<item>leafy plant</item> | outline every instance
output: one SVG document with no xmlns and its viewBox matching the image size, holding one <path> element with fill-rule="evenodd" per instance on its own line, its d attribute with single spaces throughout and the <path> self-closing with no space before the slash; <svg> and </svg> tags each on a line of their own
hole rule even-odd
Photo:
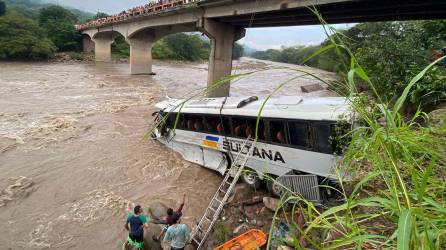
<svg viewBox="0 0 446 250">
<path fill-rule="evenodd" d="M 41 27 L 45 29 L 48 36 L 58 48 L 60 52 L 61 51 L 66 51 L 79 50 L 81 42 L 81 36 L 75 28 L 74 26 L 77 21 L 76 16 L 69 10 L 57 5 L 53 5 L 48 7 L 41 9 L 39 13 L 39 23 Z"/>
<path fill-rule="evenodd" d="M 23 16 L 19 13 L 11 10 L 7 15 L 0 17 L 0 58 L 7 59 L 24 59 L 28 58 L 32 59 L 47 58 L 53 57 L 56 50 L 57 49 L 52 42 L 45 36 L 45 32 L 40 28 L 36 22 Z"/>
</svg>

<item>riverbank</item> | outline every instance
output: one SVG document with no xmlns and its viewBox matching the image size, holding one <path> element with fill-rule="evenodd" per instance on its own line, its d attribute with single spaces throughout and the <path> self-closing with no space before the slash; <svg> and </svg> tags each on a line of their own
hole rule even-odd
<svg viewBox="0 0 446 250">
<path fill-rule="evenodd" d="M 140 203 L 145 209 L 155 201 L 174 207 L 181 198 L 183 192 L 188 193 L 188 202 L 184 211 L 184 219 L 190 221 L 198 220 L 222 178 L 218 174 L 183 160 L 179 155 L 152 141 L 141 141 L 143 135 L 152 123 L 151 113 L 155 111 L 154 104 L 168 97 L 180 97 L 187 91 L 206 86 L 207 63 L 171 63 L 155 61 L 153 69 L 158 74 L 154 76 L 130 76 L 129 65 L 120 63 L 108 64 L 81 62 L 40 62 L 32 63 L 14 62 L 10 63 L 0 62 L 0 185 L 0 249 L 119 249 L 126 234 L 123 224 L 129 207 Z M 265 96 L 286 79 L 292 77 L 295 72 L 283 68 L 258 73 L 234 82 L 231 88 L 231 96 L 252 95 Z M 306 77 L 295 81 L 283 89 L 282 94 L 311 96 L 331 94 L 326 90 L 303 94 L 299 86 L 316 83 L 314 79 Z M 234 62 L 234 73 L 250 71 L 246 65 L 264 65 L 244 57 L 240 62 Z M 310 69 L 329 79 L 331 73 Z M 266 65 L 270 67 L 277 66 L 273 62 Z"/>
</svg>

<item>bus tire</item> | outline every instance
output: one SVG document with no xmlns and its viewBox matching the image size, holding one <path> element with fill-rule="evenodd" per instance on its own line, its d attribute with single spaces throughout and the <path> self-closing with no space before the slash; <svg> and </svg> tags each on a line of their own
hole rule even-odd
<svg viewBox="0 0 446 250">
<path fill-rule="evenodd" d="M 244 183 L 245 183 L 249 186 L 254 189 L 258 189 L 261 187 L 262 181 L 259 177 L 256 172 L 250 169 L 247 171 L 245 171 L 243 172 L 241 177 Z"/>
<path fill-rule="evenodd" d="M 271 176 L 267 178 L 267 188 L 270 193 L 271 194 L 276 197 L 280 197 L 283 193 L 283 190 L 280 185 L 276 180 L 277 177 L 275 176 Z"/>
</svg>

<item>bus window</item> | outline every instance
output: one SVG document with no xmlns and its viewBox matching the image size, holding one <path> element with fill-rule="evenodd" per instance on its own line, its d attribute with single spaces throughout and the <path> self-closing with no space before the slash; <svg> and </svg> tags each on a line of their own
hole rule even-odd
<svg viewBox="0 0 446 250">
<path fill-rule="evenodd" d="M 253 139 L 255 139 L 256 127 L 257 119 L 249 118 L 247 120 L 246 118 L 247 126 L 245 132 L 246 136 L 250 136 Z M 266 141 L 266 132 L 264 124 L 264 121 L 261 119 L 259 123 L 258 134 L 258 140 Z"/>
<path fill-rule="evenodd" d="M 302 147 L 311 148 L 311 146 L 309 142 L 309 134 L 308 123 L 304 122 L 288 122 L 289 140 L 291 145 Z"/>
<path fill-rule="evenodd" d="M 247 127 L 247 123 L 245 118 L 232 118 L 232 135 L 236 137 L 240 137 L 245 138 L 247 137 L 246 132 Z"/>
<path fill-rule="evenodd" d="M 230 133 L 230 125 L 229 118 L 225 117 L 219 117 L 218 120 L 217 129 L 217 133 L 221 135 L 229 135 Z"/>
<path fill-rule="evenodd" d="M 192 131 L 200 132 L 204 131 L 204 128 L 203 117 L 195 115 L 190 115 L 186 114 L 183 119 L 182 122 L 183 129 L 189 130 Z"/>
<path fill-rule="evenodd" d="M 220 121 L 219 117 L 213 116 L 207 116 L 205 117 L 204 126 L 204 130 L 209 133 L 217 133 L 217 127 L 220 122 Z"/>
<path fill-rule="evenodd" d="M 172 113 L 171 114 L 170 112 L 169 117 L 167 117 L 166 124 L 167 127 L 169 128 L 173 128 L 173 126 L 175 123 L 176 114 Z"/>
<path fill-rule="evenodd" d="M 287 144 L 285 130 L 286 132 L 285 126 L 285 122 L 279 121 L 270 121 L 270 137 L 272 142 L 276 143 L 285 144 Z"/>
<path fill-rule="evenodd" d="M 313 126 L 316 135 L 316 139 L 317 147 L 316 145 L 317 151 L 318 151 L 322 153 L 329 153 L 329 154 L 333 153 L 333 148 L 331 142 L 330 144 L 331 127 L 329 123 L 314 123 Z"/>
</svg>

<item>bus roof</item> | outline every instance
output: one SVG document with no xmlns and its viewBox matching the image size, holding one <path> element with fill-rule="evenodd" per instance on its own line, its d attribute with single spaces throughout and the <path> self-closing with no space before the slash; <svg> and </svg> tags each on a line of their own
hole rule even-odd
<svg viewBox="0 0 446 250">
<path fill-rule="evenodd" d="M 283 97 L 271 98 L 266 102 L 262 112 L 262 117 L 311 120 L 339 120 L 341 116 L 345 116 L 350 117 L 352 113 L 350 106 L 347 99 L 343 97 L 313 97 L 291 96 L 281 96 Z M 259 110 L 266 99 L 259 99 L 254 96 L 249 97 L 230 97 L 208 98 L 193 99 L 184 103 L 181 113 L 196 114 L 220 114 L 220 108 L 222 115 L 245 116 L 257 117 Z M 169 99 L 156 104 L 156 107 L 166 112 L 178 112 L 181 104 L 185 100 L 177 99 Z"/>
</svg>

